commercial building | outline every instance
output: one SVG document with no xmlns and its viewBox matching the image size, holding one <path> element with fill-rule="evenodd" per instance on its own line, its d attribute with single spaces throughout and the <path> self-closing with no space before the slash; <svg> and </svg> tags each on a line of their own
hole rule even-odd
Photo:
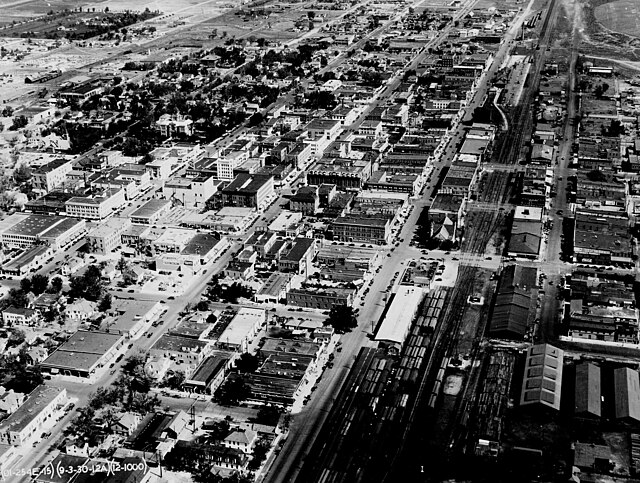
<svg viewBox="0 0 640 483">
<path fill-rule="evenodd" d="M 17 213 L 0 221 L 0 238 L 3 244 L 13 247 L 27 247 L 40 242 L 45 242 L 54 250 L 62 249 L 82 237 L 86 231 L 86 224 L 84 220 L 75 220 L 59 216 L 53 216 Z"/>
<path fill-rule="evenodd" d="M 231 363 L 231 354 L 221 352 L 217 352 L 206 358 L 194 371 L 194 372 L 183 384 L 183 389 L 189 392 L 200 394 L 213 394 L 224 381 L 225 374 Z"/>
<path fill-rule="evenodd" d="M 290 200 L 290 209 L 295 212 L 300 212 L 305 215 L 313 215 L 318 211 L 320 206 L 319 191 L 318 186 L 302 186 Z"/>
<path fill-rule="evenodd" d="M 266 208 L 269 201 L 275 197 L 274 181 L 273 177 L 269 176 L 253 175 L 242 173 L 237 175 L 233 181 L 228 186 L 221 190 L 222 202 L 224 206 L 243 207 L 254 208 L 261 211 Z"/>
<path fill-rule="evenodd" d="M 423 297 L 423 292 L 420 287 L 400 285 L 392 300 L 386 313 L 384 319 L 377 332 L 374 340 L 378 341 L 380 345 L 399 352 L 408 334 L 412 322 L 417 313 L 419 307 Z"/>
<path fill-rule="evenodd" d="M 137 300 L 121 299 L 117 298 L 113 300 L 111 309 L 107 312 L 109 316 L 103 320 L 101 327 L 105 332 L 123 335 L 127 338 L 132 339 L 139 338 L 145 331 L 149 329 L 154 321 L 157 320 L 162 310 L 160 302 Z"/>
<path fill-rule="evenodd" d="M 270 274 L 269 278 L 264 283 L 262 287 L 257 292 L 254 297 L 257 302 L 266 303 L 278 303 L 282 300 L 286 300 L 286 296 L 291 287 L 291 280 L 292 276 L 290 274 L 282 273 L 276 271 Z"/>
<path fill-rule="evenodd" d="M 502 272 L 501 279 L 491 317 L 490 336 L 522 340 L 527 330 L 529 314 L 532 303 L 532 292 L 536 287 L 537 269 L 515 264 L 504 267 Z"/>
<path fill-rule="evenodd" d="M 614 369 L 614 393 L 615 417 L 629 422 L 640 423 L 640 383 L 638 371 L 627 367 Z"/>
<path fill-rule="evenodd" d="M 302 213 L 287 211 L 281 211 L 273 221 L 269 224 L 268 231 L 285 238 L 293 238 L 299 235 L 302 229 Z"/>
<path fill-rule="evenodd" d="M 334 238 L 340 241 L 382 245 L 389 244 L 391 240 L 391 218 L 384 216 L 363 217 L 354 215 L 346 215 L 335 220 L 332 225 L 334 234 Z"/>
<path fill-rule="evenodd" d="M 121 353 L 125 343 L 124 335 L 95 331 L 78 330 L 63 344 L 48 357 L 42 364 L 42 369 L 49 373 L 89 378 L 102 368 L 106 366 Z"/>
<path fill-rule="evenodd" d="M 340 190 L 361 190 L 367 180 L 371 177 L 372 171 L 372 163 L 369 158 L 363 157 L 362 159 L 340 158 L 323 158 L 312 164 L 306 173 L 306 184 L 311 185 L 334 184 Z"/>
<path fill-rule="evenodd" d="M 66 212 L 68 216 L 87 219 L 98 220 L 102 220 L 112 215 L 126 204 L 125 191 L 121 188 L 119 189 L 107 189 L 99 193 L 85 197 L 76 197 L 72 198 L 65 203 Z"/>
<path fill-rule="evenodd" d="M 396 193 L 407 193 L 411 196 L 415 195 L 420 189 L 421 185 L 420 176 L 415 173 L 406 173 L 398 174 L 385 171 L 375 171 L 366 183 L 367 189 L 385 191 Z"/>
<path fill-rule="evenodd" d="M 266 313 L 264 309 L 241 307 L 237 313 L 219 337 L 217 345 L 222 348 L 239 352 L 246 352 L 248 348 L 249 343 L 258 332 L 262 326 L 266 324 Z"/>
<path fill-rule="evenodd" d="M 10 260 L 2 264 L 2 273 L 19 276 L 24 275 L 40 266 L 44 265 L 47 259 L 53 255 L 55 251 L 50 245 L 36 245 L 26 249 Z"/>
<path fill-rule="evenodd" d="M 576 365 L 575 369 L 576 373 L 575 378 L 575 412 L 576 416 L 585 417 L 593 417 L 600 418 L 602 414 L 601 372 L 600 367 L 590 362 L 584 362 Z"/>
<path fill-rule="evenodd" d="M 113 169 L 107 173 L 98 177 L 90 182 L 92 188 L 105 189 L 111 190 L 120 189 L 124 190 L 126 200 L 132 200 L 136 198 L 151 187 L 150 175 L 145 166 L 136 164 L 127 163 Z"/>
<path fill-rule="evenodd" d="M 46 164 L 36 168 L 32 172 L 33 191 L 40 194 L 46 194 L 63 185 L 66 180 L 66 176 L 73 168 L 73 160 L 60 158 L 52 161 Z"/>
<path fill-rule="evenodd" d="M 122 244 L 122 235 L 131 225 L 130 219 L 114 217 L 107 220 L 89 232 L 87 239 L 90 249 L 94 253 L 98 253 L 104 255 L 108 254 Z"/>
<path fill-rule="evenodd" d="M 172 361 L 176 364 L 185 364 L 189 366 L 189 374 L 212 352 L 212 345 L 210 341 L 206 341 L 185 337 L 163 334 L 149 350 L 149 354 L 152 360 L 161 360 L 163 359 Z"/>
<path fill-rule="evenodd" d="M 163 197 L 175 204 L 191 209 L 200 209 L 204 208 L 206 203 L 217 191 L 222 182 L 216 179 L 212 176 L 202 174 L 192 178 L 184 177 L 172 178 L 165 183 L 162 189 Z"/>
<path fill-rule="evenodd" d="M 289 290 L 286 297 L 287 305 L 291 305 L 300 307 L 320 309 L 325 310 L 329 310 L 335 305 L 352 305 L 356 289 L 331 287 L 325 288 L 316 288 L 294 289 Z"/>
<path fill-rule="evenodd" d="M 0 443 L 16 446 L 23 446 L 36 438 L 40 438 L 40 433 L 44 425 L 51 421 L 60 410 L 67 402 L 67 394 L 66 389 L 44 385 L 40 385 L 33 391 L 16 411 L 0 423 Z"/>
<path fill-rule="evenodd" d="M 297 237 L 292 243 L 292 245 L 288 252 L 282 256 L 278 262 L 278 269 L 282 272 L 290 272 L 308 277 L 312 262 L 317 252 L 316 243 L 316 239 Z"/>
<path fill-rule="evenodd" d="M 550 408 L 556 411 L 560 409 L 564 351 L 548 344 L 540 344 L 530 347 L 527 351 L 520 400 L 520 406 L 526 406 L 535 405 Z"/>
<path fill-rule="evenodd" d="M 141 207 L 136 210 L 129 216 L 131 223 L 145 225 L 153 225 L 159 222 L 168 214 L 171 209 L 171 201 L 165 200 L 152 199 L 143 204 Z"/>
</svg>

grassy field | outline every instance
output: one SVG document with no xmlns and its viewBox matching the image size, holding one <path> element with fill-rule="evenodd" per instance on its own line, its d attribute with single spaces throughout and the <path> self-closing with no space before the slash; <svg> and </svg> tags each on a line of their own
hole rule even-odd
<svg viewBox="0 0 640 483">
<path fill-rule="evenodd" d="M 598 21 L 605 27 L 610 30 L 636 36 L 640 36 L 640 3 L 636 0 L 619 0 L 614 2 L 599 6 L 595 10 L 595 15 Z"/>
</svg>

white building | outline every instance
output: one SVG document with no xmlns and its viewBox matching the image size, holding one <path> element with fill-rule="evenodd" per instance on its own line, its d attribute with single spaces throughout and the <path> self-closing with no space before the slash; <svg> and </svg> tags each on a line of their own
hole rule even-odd
<svg viewBox="0 0 640 483">
<path fill-rule="evenodd" d="M 51 421 L 60 410 L 67 402 L 67 390 L 52 386 L 40 385 L 31 393 L 23 404 L 11 415 L 0 423 L 0 442 L 16 446 L 21 446 L 33 439 L 40 437 L 40 433 L 44 425 Z"/>
</svg>

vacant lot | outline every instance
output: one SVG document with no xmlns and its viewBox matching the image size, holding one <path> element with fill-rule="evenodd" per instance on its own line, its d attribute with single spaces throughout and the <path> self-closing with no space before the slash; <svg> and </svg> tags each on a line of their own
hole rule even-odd
<svg viewBox="0 0 640 483">
<path fill-rule="evenodd" d="M 605 27 L 610 30 L 623 33 L 634 36 L 640 36 L 640 3 L 636 0 L 619 0 L 614 2 L 599 6 L 595 10 L 595 15 L 598 21 Z"/>
</svg>

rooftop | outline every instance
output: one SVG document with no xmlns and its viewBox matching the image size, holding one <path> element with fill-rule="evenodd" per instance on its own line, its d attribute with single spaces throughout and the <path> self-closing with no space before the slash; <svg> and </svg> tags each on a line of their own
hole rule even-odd
<svg viewBox="0 0 640 483">
<path fill-rule="evenodd" d="M 25 428 L 31 421 L 39 415 L 41 411 L 65 390 L 55 386 L 39 385 L 30 393 L 28 397 L 20 407 L 6 419 L 0 423 L 0 432 L 8 432 L 6 431 L 18 432 Z"/>
<path fill-rule="evenodd" d="M 151 217 L 166 207 L 171 205 L 171 200 L 153 199 L 148 201 L 129 216 L 132 218 L 147 218 Z"/>
</svg>

